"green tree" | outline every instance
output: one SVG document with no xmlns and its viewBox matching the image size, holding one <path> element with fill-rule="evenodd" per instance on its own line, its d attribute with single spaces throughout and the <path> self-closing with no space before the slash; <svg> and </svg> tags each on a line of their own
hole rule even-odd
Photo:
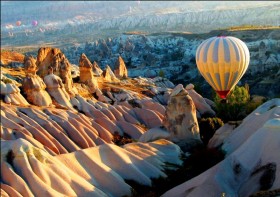
<svg viewBox="0 0 280 197">
<path fill-rule="evenodd" d="M 218 95 L 216 93 L 214 100 L 215 103 L 217 116 L 221 118 L 224 122 L 231 121 L 241 120 L 246 117 L 246 105 L 250 102 L 249 86 L 247 85 L 244 87 L 235 86 L 235 87 L 227 97 L 227 101 L 226 103 L 222 102 Z"/>
<path fill-rule="evenodd" d="M 158 76 L 164 78 L 165 74 L 163 70 L 160 70 L 158 75 L 160 75 Z"/>
<path fill-rule="evenodd" d="M 218 129 L 225 124 L 223 122 L 220 118 L 216 118 L 217 117 L 213 118 L 203 118 L 198 121 L 200 132 L 200 137 L 204 144 L 207 145 L 209 141 L 213 136 L 217 129 Z"/>
</svg>

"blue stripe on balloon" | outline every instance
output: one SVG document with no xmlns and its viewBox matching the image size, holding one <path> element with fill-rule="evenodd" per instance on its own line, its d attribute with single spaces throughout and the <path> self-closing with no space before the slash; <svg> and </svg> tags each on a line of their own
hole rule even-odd
<svg viewBox="0 0 280 197">
<path fill-rule="evenodd" d="M 200 45 L 199 46 L 196 53 L 196 61 L 199 61 L 200 57 L 200 55 L 199 55 L 202 48 L 203 43 Z"/>
<path fill-rule="evenodd" d="M 225 78 L 225 88 L 229 87 L 228 86 L 230 74 L 231 73 L 227 72 L 224 74 Z"/>
<path fill-rule="evenodd" d="M 236 56 L 236 60 L 239 61 L 240 61 L 240 58 L 238 49 L 235 43 L 230 39 L 229 40 L 232 44 L 234 48 Z"/>
<path fill-rule="evenodd" d="M 221 38 L 217 39 L 216 40 L 214 44 L 214 46 L 212 52 L 212 57 L 214 62 L 217 63 L 218 61 L 218 51 L 220 39 Z"/>
<path fill-rule="evenodd" d="M 216 90 L 218 90 L 218 89 L 215 83 L 212 78 L 210 73 L 208 72 L 205 74 L 207 75 L 210 82 L 210 85 Z M 211 85 L 211 84 L 212 84 L 213 85 Z"/>
<path fill-rule="evenodd" d="M 230 62 L 230 53 L 229 46 L 226 39 L 223 39 L 224 51 L 224 58 L 227 63 Z"/>
<path fill-rule="evenodd" d="M 212 37 L 214 38 L 210 38 L 206 45 L 206 46 L 203 52 L 203 62 L 206 63 L 207 62 L 207 58 L 208 50 L 210 46 L 210 45 L 215 38 L 216 40 L 216 37 Z"/>
<path fill-rule="evenodd" d="M 232 79 L 232 84 L 230 85 L 232 85 L 237 81 L 239 74 L 238 76 L 239 72 L 237 70 L 234 74 L 233 81 Z"/>
<path fill-rule="evenodd" d="M 219 90 L 222 90 L 222 86 L 221 82 L 220 75 L 219 73 L 215 73 L 215 75 L 217 82 L 219 86 Z"/>
</svg>

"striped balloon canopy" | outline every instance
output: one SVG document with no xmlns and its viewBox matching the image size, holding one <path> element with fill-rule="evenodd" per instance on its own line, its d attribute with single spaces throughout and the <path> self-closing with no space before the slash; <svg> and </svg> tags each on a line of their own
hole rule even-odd
<svg viewBox="0 0 280 197">
<path fill-rule="evenodd" d="M 239 81 L 246 71 L 248 67 L 250 59 L 249 51 L 245 43 L 239 39 L 234 37 L 228 36 L 220 36 L 216 37 L 213 37 L 206 40 L 200 44 L 196 52 L 196 62 L 198 69 L 202 75 L 205 79 L 218 94 L 220 98 L 225 99 L 229 93 Z"/>
</svg>

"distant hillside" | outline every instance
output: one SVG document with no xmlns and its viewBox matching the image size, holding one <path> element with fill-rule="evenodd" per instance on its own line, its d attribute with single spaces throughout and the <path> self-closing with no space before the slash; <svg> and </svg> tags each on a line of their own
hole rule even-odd
<svg viewBox="0 0 280 197">
<path fill-rule="evenodd" d="M 68 5 L 64 2 L 58 2 L 52 5 L 49 1 L 45 6 L 41 6 L 28 12 L 28 8 L 19 6 L 18 11 L 5 12 L 5 8 L 1 14 L 1 43 L 2 47 L 17 46 L 41 45 L 45 43 L 54 42 L 61 46 L 71 43 L 80 43 L 88 41 L 93 41 L 100 38 L 105 38 L 120 35 L 125 32 L 136 32 L 157 33 L 170 31 L 200 33 L 205 33 L 217 29 L 229 28 L 235 26 L 245 25 L 262 26 L 266 25 L 279 26 L 280 10 L 280 2 L 269 3 L 245 4 L 239 7 L 235 6 L 227 7 L 226 3 L 219 5 L 214 3 L 188 2 L 163 2 L 161 5 L 156 2 L 141 2 L 139 5 L 135 2 L 115 2 L 111 4 L 103 2 L 87 2 L 78 4 L 73 2 Z M 14 23 L 22 17 L 22 25 L 18 27 Z M 32 20 L 38 20 L 38 26 L 34 27 L 30 24 Z M 9 4 L 1 7 L 7 6 L 8 10 L 14 6 Z M 21 11 L 24 13 L 20 18 L 18 15 Z M 32 2 L 36 5 L 38 7 L 38 3 Z M 207 7 L 208 4 L 212 6 Z"/>
</svg>

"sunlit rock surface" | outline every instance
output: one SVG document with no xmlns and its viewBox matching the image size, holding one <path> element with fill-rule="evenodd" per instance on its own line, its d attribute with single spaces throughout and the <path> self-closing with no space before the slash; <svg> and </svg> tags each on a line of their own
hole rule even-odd
<svg viewBox="0 0 280 197">
<path fill-rule="evenodd" d="M 62 106 L 70 109 L 73 108 L 70 102 L 70 97 L 68 93 L 66 91 L 62 82 L 61 78 L 53 73 L 53 68 L 51 67 L 48 69 L 50 70 L 49 74 L 44 77 L 44 81 L 46 85 L 47 88 L 46 89 L 47 91 L 59 105 L 63 105 Z"/>
<path fill-rule="evenodd" d="M 90 89 L 91 94 L 92 93 L 96 92 L 96 91 L 98 88 L 97 80 L 94 78 L 93 71 L 93 66 L 84 53 L 80 57 L 79 63 L 80 75 L 80 81 L 81 83 L 85 83 Z"/>
<path fill-rule="evenodd" d="M 25 106 L 29 105 L 29 104 L 23 96 L 21 95 L 20 90 L 17 86 L 17 85 L 12 82 L 14 81 L 12 81 L 7 78 L 1 73 L 1 81 L 0 94 L 4 96 L 4 102 L 6 103 L 10 103 L 14 105 L 18 105 Z"/>
<path fill-rule="evenodd" d="M 193 101 L 181 84 L 179 84 L 173 89 L 167 106 L 163 124 L 167 130 L 171 133 L 172 140 L 179 144 L 183 146 L 190 146 L 197 141 L 200 141 L 198 124 L 196 116 L 196 109 Z"/>
<path fill-rule="evenodd" d="M 194 85 L 192 84 L 188 84 L 185 89 L 186 89 L 188 93 L 194 102 L 196 108 L 199 112 L 202 115 L 207 114 L 211 116 L 215 116 L 215 112 L 211 109 L 211 107 L 203 97 L 194 90 Z"/>
<path fill-rule="evenodd" d="M 242 196 L 247 197 L 259 191 L 274 191 L 279 191 L 280 183 L 280 168 L 279 170 L 280 161 L 279 153 L 275 150 L 280 150 L 280 121 L 279 117 L 280 113 L 280 99 L 273 99 L 260 106 L 244 119 L 242 124 L 232 131 L 227 137 L 223 138 L 220 144 L 223 144 L 222 149 L 226 150 L 227 156 L 223 161 L 196 177 L 168 191 L 163 195 L 164 197 L 173 196 L 218 196 Z M 224 127 L 228 127 L 226 124 Z"/>
<path fill-rule="evenodd" d="M 160 140 L 149 143 L 133 143 L 125 145 L 123 148 L 111 144 L 107 144 L 70 153 L 57 156 L 52 156 L 39 147 L 35 146 L 23 139 L 15 140 L 1 140 L 1 178 L 2 182 L 5 186 L 1 188 L 3 192 L 10 194 L 15 194 L 12 196 L 128 196 L 132 195 L 131 186 L 126 183 L 125 180 L 132 180 L 140 184 L 151 186 L 152 182 L 151 178 L 167 177 L 163 171 L 166 167 L 165 162 L 181 165 L 182 161 L 180 159 L 181 152 L 178 146 L 166 140 Z"/>
<path fill-rule="evenodd" d="M 169 139 L 170 141 L 171 136 L 170 131 L 169 133 L 166 129 L 159 127 L 155 127 L 157 128 L 153 128 L 148 130 L 139 138 L 139 142 L 148 142 L 153 141 L 159 139 Z"/>
<path fill-rule="evenodd" d="M 102 75 L 104 79 L 104 81 L 109 82 L 117 82 L 119 81 L 112 70 L 111 69 L 109 65 L 107 65 L 105 70 L 103 71 Z"/>
<path fill-rule="evenodd" d="M 99 66 L 95 60 L 92 64 L 92 70 L 95 76 L 101 76 L 103 72 L 101 68 Z"/>
<path fill-rule="evenodd" d="M 27 96 L 27 100 L 31 103 L 38 106 L 49 106 L 53 103 L 52 102 L 50 95 L 46 92 L 46 85 L 41 77 L 40 77 L 36 74 L 37 70 L 36 61 L 33 57 L 29 56 L 24 59 L 24 66 L 26 74 L 26 75 L 25 79 L 24 77 L 22 83 L 23 91 L 26 95 Z"/>
<path fill-rule="evenodd" d="M 38 75 L 41 77 L 45 77 L 48 73 L 48 67 L 50 66 L 54 69 L 54 74 L 58 75 L 62 80 L 62 81 L 65 85 L 65 90 L 69 93 L 70 97 L 72 97 L 77 93 L 74 87 L 73 88 L 73 83 L 71 71 L 72 70 L 71 65 L 68 60 L 65 56 L 61 51 L 61 50 L 57 48 L 43 47 L 38 50 L 37 60 L 36 63 L 38 67 Z"/>
<path fill-rule="evenodd" d="M 125 64 L 121 56 L 119 56 L 115 63 L 114 70 L 114 75 L 115 73 L 116 77 L 121 78 L 126 77 L 128 76 L 128 72 Z"/>
</svg>

